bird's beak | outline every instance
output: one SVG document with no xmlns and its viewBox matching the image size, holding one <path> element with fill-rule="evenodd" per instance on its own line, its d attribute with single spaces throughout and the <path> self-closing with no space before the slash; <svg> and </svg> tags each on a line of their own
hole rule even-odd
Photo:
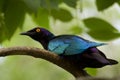
<svg viewBox="0 0 120 80">
<path fill-rule="evenodd" d="M 20 35 L 29 35 L 29 33 L 27 32 L 24 32 L 20 33 Z"/>
</svg>

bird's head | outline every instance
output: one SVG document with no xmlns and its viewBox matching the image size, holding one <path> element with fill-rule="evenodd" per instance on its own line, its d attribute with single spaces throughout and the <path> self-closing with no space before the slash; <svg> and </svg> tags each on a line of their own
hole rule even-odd
<svg viewBox="0 0 120 80">
<path fill-rule="evenodd" d="M 33 39 L 38 41 L 41 42 L 41 40 L 48 40 L 52 38 L 53 37 L 55 36 L 52 34 L 52 33 L 45 29 L 43 28 L 37 27 L 35 28 L 34 28 L 26 32 L 21 33 L 21 35 L 26 35 L 32 38 Z"/>
</svg>

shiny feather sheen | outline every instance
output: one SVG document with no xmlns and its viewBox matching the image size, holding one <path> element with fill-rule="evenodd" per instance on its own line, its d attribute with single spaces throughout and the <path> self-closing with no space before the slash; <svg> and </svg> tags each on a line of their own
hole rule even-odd
<svg viewBox="0 0 120 80">
<path fill-rule="evenodd" d="M 51 40 L 48 45 L 48 50 L 49 50 L 57 54 L 71 55 L 80 54 L 82 53 L 89 48 L 94 47 L 105 45 L 105 43 L 98 43 L 89 41 L 77 36 L 69 35 L 61 35 L 63 36 L 58 36 Z"/>
</svg>

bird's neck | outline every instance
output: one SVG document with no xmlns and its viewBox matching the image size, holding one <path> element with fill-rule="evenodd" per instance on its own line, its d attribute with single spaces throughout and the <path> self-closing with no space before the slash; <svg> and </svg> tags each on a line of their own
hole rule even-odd
<svg viewBox="0 0 120 80">
<path fill-rule="evenodd" d="M 49 41 L 45 40 L 47 41 L 44 40 L 41 40 L 40 43 L 42 44 L 43 48 L 47 50 L 49 48 L 47 48 Z"/>
<path fill-rule="evenodd" d="M 48 49 L 48 45 L 49 41 L 55 36 L 52 34 L 49 35 L 44 37 L 39 41 L 42 45 L 44 48 L 45 49 L 47 50 Z"/>
</svg>

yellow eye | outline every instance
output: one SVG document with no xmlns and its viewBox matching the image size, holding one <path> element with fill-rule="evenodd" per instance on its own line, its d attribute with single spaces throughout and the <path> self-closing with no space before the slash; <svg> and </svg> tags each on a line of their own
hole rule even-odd
<svg viewBox="0 0 120 80">
<path fill-rule="evenodd" d="M 40 32 L 40 29 L 38 28 L 37 27 L 36 32 Z"/>
</svg>

